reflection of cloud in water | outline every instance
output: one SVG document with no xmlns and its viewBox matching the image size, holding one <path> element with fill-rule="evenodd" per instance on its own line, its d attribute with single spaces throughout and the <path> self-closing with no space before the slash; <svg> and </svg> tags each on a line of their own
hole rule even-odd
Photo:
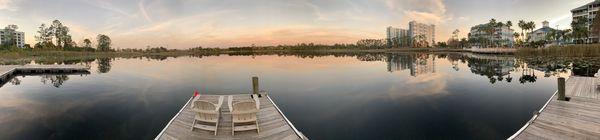
<svg viewBox="0 0 600 140">
<path fill-rule="evenodd" d="M 58 122 L 53 120 L 67 118 L 71 121 L 77 121 L 83 119 L 76 114 L 70 114 L 71 110 L 91 107 L 94 103 L 90 101 L 83 100 L 68 102 L 48 102 L 32 100 L 27 98 L 11 96 L 9 97 L 5 96 L 3 100 L 8 101 L 0 103 L 0 110 L 3 110 L 0 114 L 0 123 L 4 126 L 10 126 L 10 128 L 3 128 L 3 133 L 9 136 L 21 133 L 27 133 L 35 130 L 44 129 L 54 129 L 49 126 L 56 126 Z M 11 124 L 16 122 L 25 122 L 27 123 Z"/>
<path fill-rule="evenodd" d="M 446 89 L 447 88 L 447 84 L 443 77 L 445 77 L 445 74 L 437 73 L 432 73 L 434 74 L 422 75 L 418 77 L 409 77 L 406 81 L 401 84 L 391 85 L 387 91 L 389 98 L 394 99 L 400 99 L 404 97 L 416 96 L 435 95 L 441 95 L 449 93 Z"/>
<path fill-rule="evenodd" d="M 22 92 L 11 92 L 2 95 L 0 105 L 0 126 L 5 126 L 0 128 L 2 135 L 9 136 L 17 136 L 23 134 L 35 133 L 38 131 L 51 131 L 54 133 L 47 136 L 56 135 L 63 135 L 57 133 L 63 131 L 62 128 L 66 125 L 70 125 L 80 123 L 87 121 L 86 113 L 94 112 L 93 111 L 96 107 L 106 105 L 106 103 L 117 104 L 125 102 L 135 102 L 128 98 L 114 98 L 123 95 L 123 89 L 110 89 L 112 90 L 98 94 L 87 94 L 73 98 L 73 96 L 68 97 L 55 93 L 45 93 L 48 95 L 33 95 L 36 96 L 44 96 L 39 98 L 35 97 L 27 97 L 29 94 Z M 43 135 L 47 134 L 39 134 Z"/>
</svg>

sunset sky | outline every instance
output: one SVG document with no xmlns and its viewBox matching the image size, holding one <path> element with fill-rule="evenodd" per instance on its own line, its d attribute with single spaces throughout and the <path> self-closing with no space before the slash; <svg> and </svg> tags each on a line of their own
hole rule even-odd
<svg viewBox="0 0 600 140">
<path fill-rule="evenodd" d="M 570 10 L 587 3 L 592 0 L 51 0 L 0 0 L 0 26 L 4 27 L 9 24 L 19 25 L 19 30 L 25 32 L 27 43 L 34 44 L 37 27 L 42 23 L 48 23 L 57 18 L 70 28 L 74 39 L 78 44 L 85 38 L 94 38 L 98 34 L 105 34 L 111 37 L 115 48 L 144 48 L 148 45 L 172 48 L 188 48 L 197 46 L 212 47 L 248 46 L 252 44 L 261 45 L 293 44 L 307 42 L 326 44 L 341 43 L 353 43 L 362 38 L 384 38 L 386 26 L 407 27 L 408 21 L 414 20 L 436 25 L 436 41 L 446 41 L 453 30 L 459 29 L 464 38 L 471 26 L 487 22 L 492 18 L 502 21 L 510 20 L 514 23 L 519 20 L 533 21 L 537 23 L 536 27 L 541 27 L 542 20 L 548 20 L 552 27 L 568 28 L 571 21 Z M 521 31 L 515 25 L 516 31 Z"/>
</svg>

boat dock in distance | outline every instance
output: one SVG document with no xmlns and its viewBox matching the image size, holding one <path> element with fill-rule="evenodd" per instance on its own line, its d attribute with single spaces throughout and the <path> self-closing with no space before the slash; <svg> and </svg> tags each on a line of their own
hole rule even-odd
<svg viewBox="0 0 600 140">
<path fill-rule="evenodd" d="M 215 140 L 230 140 L 228 139 L 241 140 L 304 140 L 308 139 L 299 131 L 295 127 L 285 116 L 273 101 L 266 93 L 261 96 L 257 94 L 236 94 L 232 95 L 200 95 L 190 98 L 182 108 L 171 120 L 155 139 L 158 140 L 196 140 L 200 139 Z M 215 111 L 216 117 L 199 116 L 203 113 L 210 113 L 210 111 L 201 111 L 195 110 L 199 104 L 194 104 L 198 101 L 205 102 L 210 102 L 215 108 L 208 108 Z M 237 106 L 236 102 L 241 104 L 244 102 L 252 102 L 255 103 L 251 105 L 252 111 L 238 112 Z M 251 125 L 239 126 L 235 123 L 234 118 L 239 121 L 241 117 L 233 117 L 241 114 L 245 114 L 241 120 L 245 122 L 251 122 Z M 254 93 L 258 93 L 258 78 L 253 77 Z M 199 119 L 216 123 L 216 125 L 204 125 L 197 123 Z M 255 111 L 250 117 L 245 113 Z M 259 110 L 254 110 L 255 105 Z M 232 103 L 234 109 L 232 110 Z"/>
<path fill-rule="evenodd" d="M 558 90 L 536 114 L 524 126 L 508 139 L 526 140 L 551 139 L 563 140 L 570 139 L 600 139 L 600 72 L 594 77 L 586 77 L 572 76 L 567 79 L 561 78 L 558 79 Z"/>
<path fill-rule="evenodd" d="M 10 80 L 8 79 L 12 77 L 12 76 L 19 75 L 39 74 L 58 73 L 73 73 L 88 72 L 89 68 L 79 65 L 1 65 L 0 68 L 0 81 Z"/>
</svg>

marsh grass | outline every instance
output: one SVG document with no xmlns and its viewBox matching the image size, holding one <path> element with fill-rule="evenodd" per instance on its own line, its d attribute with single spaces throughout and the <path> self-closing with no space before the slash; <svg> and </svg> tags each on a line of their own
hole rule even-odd
<svg viewBox="0 0 600 140">
<path fill-rule="evenodd" d="M 526 56 L 530 57 L 535 56 L 544 56 L 565 57 L 600 57 L 600 44 L 584 44 L 582 45 L 576 45 L 558 46 L 554 46 L 546 48 L 541 48 L 537 49 L 533 48 L 523 48 L 518 50 L 516 54 L 520 56 Z"/>
</svg>

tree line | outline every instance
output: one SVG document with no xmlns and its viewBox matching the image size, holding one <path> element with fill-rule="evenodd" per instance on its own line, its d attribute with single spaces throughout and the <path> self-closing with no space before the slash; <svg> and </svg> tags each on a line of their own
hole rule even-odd
<svg viewBox="0 0 600 140">
<path fill-rule="evenodd" d="M 82 42 L 81 46 L 76 43 L 70 33 L 70 28 L 57 19 L 48 24 L 43 23 L 38 27 L 38 31 L 36 32 L 35 39 L 37 42 L 32 48 L 29 44 L 25 44 L 23 47 L 17 46 L 17 41 L 15 38 L 14 34 L 19 27 L 16 25 L 8 25 L 5 29 L 7 35 L 8 40 L 2 43 L 0 50 L 18 51 L 19 50 L 34 50 L 57 51 L 104 51 L 102 52 L 111 51 L 116 51 L 111 48 L 112 42 L 110 37 L 106 35 L 102 34 L 98 34 L 95 39 L 96 43 L 94 46 L 91 38 L 85 38 Z"/>
</svg>

